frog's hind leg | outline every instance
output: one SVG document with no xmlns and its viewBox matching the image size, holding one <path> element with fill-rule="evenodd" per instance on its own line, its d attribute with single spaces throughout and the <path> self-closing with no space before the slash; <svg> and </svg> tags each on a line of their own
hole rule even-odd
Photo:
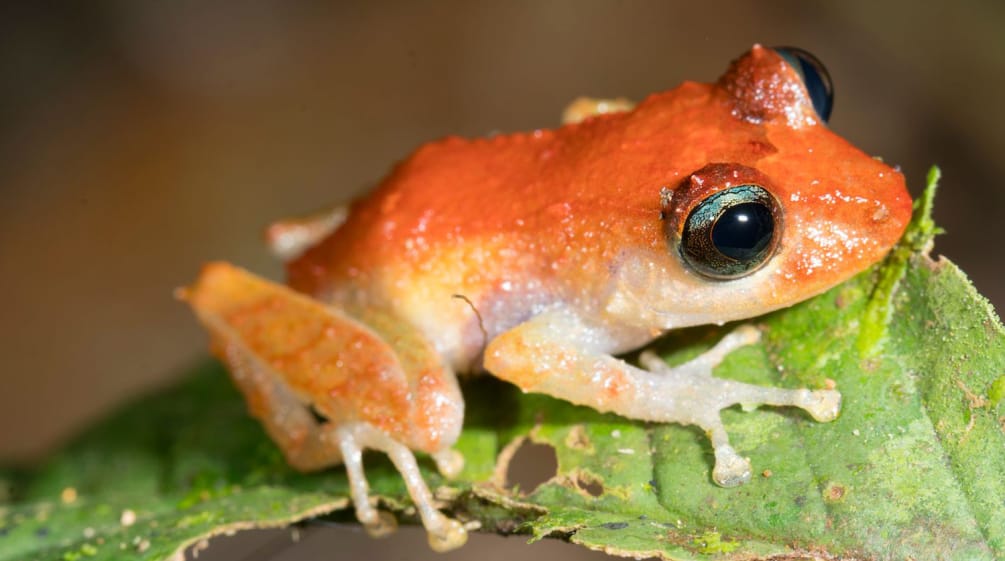
<svg viewBox="0 0 1005 561">
<path fill-rule="evenodd" d="M 213 348 L 228 367 L 232 378 L 245 397 L 252 415 L 261 421 L 267 432 L 284 454 L 288 464 L 297 470 L 306 472 L 344 463 L 349 478 L 351 494 L 357 518 L 372 536 L 384 536 L 396 528 L 395 518 L 379 511 L 369 504 L 368 485 L 363 472 L 362 449 L 338 427 L 318 421 L 306 405 L 296 397 L 282 379 L 237 336 L 223 324 L 214 326 L 211 318 L 209 324 L 214 336 Z"/>
<path fill-rule="evenodd" d="M 224 335 L 216 340 L 215 345 L 226 363 L 236 384 L 245 396 L 253 415 L 262 422 L 267 432 L 280 448 L 290 466 L 301 471 L 313 471 L 344 462 L 350 485 L 350 493 L 357 518 L 371 536 L 378 537 L 388 535 L 396 529 L 396 521 L 390 514 L 379 511 L 370 504 L 368 484 L 364 473 L 362 459 L 363 447 L 355 436 L 356 425 L 334 426 L 329 423 L 319 423 L 308 409 L 266 365 L 238 341 Z"/>
<path fill-rule="evenodd" d="M 218 333 L 214 339 L 214 349 L 227 365 L 233 380 L 246 399 L 251 415 L 260 421 L 269 435 L 281 450 L 290 466 L 300 471 L 312 471 L 339 464 L 343 459 L 338 447 L 334 446 L 326 437 L 324 429 L 304 403 L 293 394 L 285 383 L 237 339 Z"/>
<path fill-rule="evenodd" d="M 334 231 L 347 219 L 349 207 L 345 205 L 333 205 L 305 215 L 283 219 L 270 224 L 265 231 L 265 240 L 271 252 L 277 257 L 284 260 L 289 260 L 297 257 L 310 247 L 315 245 Z"/>
<path fill-rule="evenodd" d="M 284 453 L 288 464 L 301 471 L 312 471 L 340 463 L 344 464 L 350 484 L 350 493 L 357 518 L 371 536 L 380 537 L 393 533 L 397 526 L 394 516 L 376 509 L 370 502 L 369 487 L 364 471 L 362 457 L 364 449 L 369 448 L 385 451 L 394 450 L 399 461 L 392 460 L 404 478 L 425 526 L 431 535 L 430 543 L 452 543 L 457 541 L 458 523 L 443 516 L 432 505 L 432 496 L 423 481 L 410 451 L 367 423 L 349 423 L 338 425 L 317 422 L 308 410 L 272 372 L 238 343 L 224 344 L 223 358 L 232 372 L 233 377 L 251 405 L 253 415 L 262 421 L 267 431 Z"/>
<path fill-rule="evenodd" d="M 372 507 L 361 460 L 364 448 L 385 452 L 401 474 L 429 536 L 431 546 L 440 551 L 462 546 L 467 535 L 463 526 L 439 512 L 417 466 L 411 448 L 430 452 L 445 474 L 458 468 L 450 451 L 460 429 L 464 406 L 451 371 L 438 367 L 438 356 L 421 344 L 420 337 L 387 315 L 371 314 L 375 329 L 360 323 L 336 309 L 224 263 L 208 264 L 196 284 L 179 295 L 191 304 L 212 335 L 215 350 L 228 365 L 235 382 L 245 396 L 252 414 L 259 419 L 294 468 L 307 471 L 343 462 L 349 476 L 351 494 L 358 518 L 373 534 L 382 535 L 394 528 L 393 519 Z M 315 420 L 310 403 L 328 419 Z"/>
<path fill-rule="evenodd" d="M 466 531 L 460 523 L 441 514 L 433 504 L 433 496 L 424 481 L 413 454 L 408 448 L 367 423 L 357 422 L 338 425 L 317 422 L 307 407 L 296 398 L 275 375 L 238 344 L 229 344 L 222 354 L 232 373 L 233 377 L 253 408 L 253 415 L 262 421 L 271 437 L 283 451 L 289 465 L 301 471 L 312 471 L 340 463 L 344 464 L 349 480 L 351 496 L 357 518 L 371 536 L 382 537 L 393 532 L 398 527 L 393 515 L 376 509 L 370 502 L 369 487 L 363 468 L 362 455 L 365 449 L 378 450 L 388 455 L 403 479 L 429 537 L 430 546 L 437 551 L 447 551 L 462 545 L 466 539 Z M 448 476 L 456 474 L 456 463 L 450 464 L 442 458 L 458 459 L 450 448 L 433 454 L 437 464 L 448 463 L 440 468 Z"/>
</svg>

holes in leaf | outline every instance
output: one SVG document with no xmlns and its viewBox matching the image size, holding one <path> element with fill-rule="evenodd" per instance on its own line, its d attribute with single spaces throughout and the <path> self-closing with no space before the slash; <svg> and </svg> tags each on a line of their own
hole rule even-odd
<svg viewBox="0 0 1005 561">
<path fill-rule="evenodd" d="M 500 456 L 497 472 L 501 466 L 505 471 L 505 486 L 510 489 L 514 489 L 522 494 L 530 494 L 539 486 L 555 477 L 558 467 L 557 456 L 554 448 L 550 445 L 534 443 L 527 438 L 523 438 L 507 447 L 517 445 L 516 449 L 510 453 L 507 449 Z"/>
<path fill-rule="evenodd" d="M 564 441 L 566 446 L 572 449 L 586 453 L 593 453 L 594 449 L 591 441 L 586 431 L 585 427 L 581 424 L 577 424 L 572 427 Z"/>
<path fill-rule="evenodd" d="M 590 474 L 579 471 L 581 472 L 575 472 L 573 480 L 576 486 L 581 490 L 592 497 L 598 497 L 604 493 L 604 487 L 601 481 Z"/>
</svg>

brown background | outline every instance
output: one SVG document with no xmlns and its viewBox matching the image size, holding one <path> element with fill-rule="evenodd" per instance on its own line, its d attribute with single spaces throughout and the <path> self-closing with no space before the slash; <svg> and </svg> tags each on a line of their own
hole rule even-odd
<svg viewBox="0 0 1005 561">
<path fill-rule="evenodd" d="M 115 404 L 169 382 L 205 350 L 205 338 L 186 309 L 171 299 L 171 289 L 192 279 L 202 261 L 221 257 L 277 278 L 281 269 L 259 244 L 259 230 L 267 221 L 361 193 L 418 143 L 448 134 L 476 135 L 553 126 L 566 102 L 579 95 L 640 97 L 688 79 L 712 81 L 751 43 L 800 45 L 816 54 L 829 66 L 838 95 L 831 126 L 867 151 L 902 166 L 916 194 L 929 164 L 939 163 L 945 173 L 935 217 L 949 232 L 936 247 L 962 266 L 992 302 L 1005 303 L 1000 246 L 1005 230 L 1005 155 L 1005 4 L 991 0 L 952 3 L 906 2 L 582 2 L 249 2 L 118 0 L 42 7 L 40 3 L 6 3 L 0 10 L 0 277 L 4 301 L 0 323 L 0 461 L 35 460 Z M 415 540 L 397 538 L 389 542 L 417 556 Z M 544 545 L 517 554 L 553 556 Z"/>
</svg>

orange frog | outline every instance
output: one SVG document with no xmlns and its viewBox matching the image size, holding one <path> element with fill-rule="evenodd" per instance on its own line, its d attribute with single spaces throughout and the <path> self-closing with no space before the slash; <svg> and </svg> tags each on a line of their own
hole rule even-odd
<svg viewBox="0 0 1005 561">
<path fill-rule="evenodd" d="M 750 480 L 751 464 L 730 446 L 719 412 L 735 403 L 798 406 L 820 422 L 835 419 L 841 402 L 837 391 L 761 387 L 712 377 L 715 366 L 732 350 L 758 340 L 753 326 L 741 326 L 700 357 L 675 368 L 644 352 L 638 368 L 613 356 L 642 346 L 670 329 L 749 318 L 800 302 L 845 280 L 882 258 L 903 233 L 912 207 L 901 173 L 850 145 L 825 126 L 831 99 L 827 72 L 811 55 L 799 49 L 752 47 L 714 84 L 686 83 L 640 102 L 579 100 L 570 107 L 562 128 L 471 140 L 452 137 L 424 145 L 396 167 L 371 195 L 348 206 L 276 224 L 268 232 L 274 251 L 288 257 L 288 289 L 225 263 L 208 264 L 195 284 L 181 293 L 195 310 L 256 416 L 296 469 L 314 470 L 341 463 L 347 468 L 357 518 L 376 535 L 394 528 L 394 518 L 371 505 L 360 456 L 365 448 L 385 452 L 402 475 L 435 550 L 448 550 L 466 541 L 465 527 L 437 510 L 412 452 L 427 452 L 445 476 L 456 474 L 463 460 L 451 449 L 461 430 L 465 406 L 454 373 L 484 370 L 519 387 L 642 421 L 694 424 L 708 432 L 715 455 L 714 482 L 729 487 Z"/>
</svg>

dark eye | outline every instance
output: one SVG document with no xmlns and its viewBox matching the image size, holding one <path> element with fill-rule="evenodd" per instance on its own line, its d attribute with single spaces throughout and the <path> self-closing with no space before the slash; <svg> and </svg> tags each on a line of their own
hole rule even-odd
<svg viewBox="0 0 1005 561">
<path fill-rule="evenodd" d="M 828 122 L 833 106 L 833 86 L 830 76 L 825 67 L 815 56 L 805 50 L 794 47 L 777 47 L 773 49 L 780 55 L 794 68 L 801 78 L 809 94 L 816 112 L 824 122 Z"/>
<path fill-rule="evenodd" d="M 680 249 L 684 261 L 698 273 L 716 279 L 732 279 L 751 273 L 765 263 L 772 253 L 775 246 L 776 219 L 779 215 L 774 197 L 758 185 L 743 185 L 717 192 L 698 204 L 688 216 L 683 229 Z"/>
</svg>

